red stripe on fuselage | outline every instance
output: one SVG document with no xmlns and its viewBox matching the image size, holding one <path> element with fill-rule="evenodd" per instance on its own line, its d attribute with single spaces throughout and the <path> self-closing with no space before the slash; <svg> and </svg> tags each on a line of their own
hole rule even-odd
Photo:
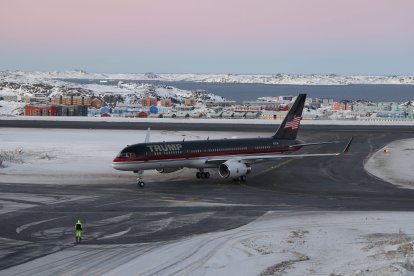
<svg viewBox="0 0 414 276">
<path fill-rule="evenodd" d="M 279 153 L 295 151 L 302 147 L 295 147 L 293 148 L 279 148 L 254 150 L 234 151 L 216 152 L 194 153 L 187 154 L 169 155 L 154 155 L 137 158 L 116 157 L 112 162 L 121 162 L 142 161 L 162 160 L 167 159 L 181 159 L 203 157 L 219 156 L 232 155 L 240 155 L 265 153 Z"/>
</svg>

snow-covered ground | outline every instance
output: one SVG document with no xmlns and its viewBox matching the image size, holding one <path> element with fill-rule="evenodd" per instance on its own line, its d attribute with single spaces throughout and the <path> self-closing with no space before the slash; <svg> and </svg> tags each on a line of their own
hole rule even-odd
<svg viewBox="0 0 414 276">
<path fill-rule="evenodd" d="M 395 141 L 387 145 L 380 149 L 369 158 L 365 164 L 365 169 L 373 175 L 386 181 L 405 188 L 414 189 L 414 139 L 407 139 Z"/>
<path fill-rule="evenodd" d="M 270 212 L 253 222 L 242 227 L 224 232 L 210 233 L 171 242 L 123 245 L 93 246 L 81 245 L 31 261 L 27 263 L 2 271 L 2 275 L 53 275 L 57 274 L 132 275 L 296 275 L 414 275 L 414 253 L 413 248 L 414 226 L 411 222 L 414 220 L 414 212 L 320 212 Z"/>
<path fill-rule="evenodd" d="M 2 118 L 2 116 L 8 116 L 6 117 L 12 116 L 19 115 L 20 111 L 19 109 L 23 109 L 26 104 L 26 103 L 10 101 L 5 101 L 1 100 L 0 103 L 0 118 Z"/>
<path fill-rule="evenodd" d="M 289 275 L 414 275 L 414 252 L 413 248 L 414 228 L 414 212 L 337 212 L 319 211 L 311 212 L 285 211 L 280 212 L 270 212 L 257 220 L 242 227 L 227 231 L 204 234 L 168 242 L 120 245 L 80 245 L 1 271 L 0 275 L 53 275 L 57 274 L 158 275 L 280 275 L 285 273 Z M 65 184 L 112 183 L 135 181 L 131 173 L 114 171 L 111 167 L 111 160 L 124 145 L 144 141 L 145 131 L 121 130 L 79 130 L 2 128 L 0 134 L 0 150 L 14 157 L 0 168 L 0 182 Z M 184 137 L 188 139 L 205 139 L 206 132 L 152 131 L 152 140 L 180 140 Z M 23 203 L 18 206 L 6 206 L 5 211 L 10 212 L 31 206 Z M 227 132 L 209 132 L 210 138 L 223 138 L 228 136 Z M 402 149 L 411 149 L 413 144 L 411 139 L 409 144 L 403 144 Z M 390 144 L 391 154 L 396 154 L 395 146 Z M 244 137 L 250 134 L 234 133 L 235 136 Z M 149 172 L 146 177 L 155 177 L 156 172 Z M 43 201 L 51 200 L 44 197 Z M 11 241 L 1 241 L 6 244 Z"/>
</svg>

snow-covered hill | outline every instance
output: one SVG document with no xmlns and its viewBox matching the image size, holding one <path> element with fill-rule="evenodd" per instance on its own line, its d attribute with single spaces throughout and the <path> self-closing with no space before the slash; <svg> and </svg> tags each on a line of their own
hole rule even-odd
<svg viewBox="0 0 414 276">
<path fill-rule="evenodd" d="M 0 73 L 0 94 L 13 94 L 19 97 L 54 97 L 62 95 L 68 95 L 105 98 L 115 96 L 118 102 L 135 103 L 141 98 L 148 97 L 154 97 L 159 99 L 166 98 L 171 98 L 173 103 L 183 103 L 185 98 L 195 97 L 199 102 L 203 102 L 207 100 L 214 101 L 222 101 L 224 98 L 207 92 L 198 90 L 192 91 L 179 89 L 175 87 L 164 85 L 141 83 L 139 81 L 131 83 L 124 83 L 120 81 L 117 85 L 101 84 L 77 84 L 64 81 L 65 78 L 80 78 L 84 79 L 97 78 L 103 78 L 102 74 L 92 74 L 82 71 L 60 72 L 47 72 L 43 73 L 35 72 L 26 73 L 21 71 L 6 71 Z"/>
<path fill-rule="evenodd" d="M 149 80 L 172 81 L 210 82 L 219 83 L 252 83 L 275 84 L 315 85 L 337 85 L 360 84 L 414 84 L 414 76 L 348 76 L 332 74 L 327 75 L 319 74 L 304 75 L 282 74 L 265 75 L 231 74 L 166 74 L 144 73 L 134 74 L 136 73 L 92 73 L 81 70 L 75 70 L 73 71 L 64 71 L 36 72 L 10 71 L 0 72 L 0 76 L 5 75 L 12 75 L 16 78 L 41 79 L 95 79 L 128 80 Z"/>
</svg>

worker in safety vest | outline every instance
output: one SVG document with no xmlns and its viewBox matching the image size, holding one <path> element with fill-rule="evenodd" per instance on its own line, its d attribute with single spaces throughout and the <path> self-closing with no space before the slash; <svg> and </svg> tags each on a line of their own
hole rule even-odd
<svg viewBox="0 0 414 276">
<path fill-rule="evenodd" d="M 82 224 L 80 220 L 77 220 L 76 225 L 75 223 L 76 237 L 76 242 L 80 242 L 82 238 L 81 239 L 81 234 L 83 229 Z"/>
</svg>

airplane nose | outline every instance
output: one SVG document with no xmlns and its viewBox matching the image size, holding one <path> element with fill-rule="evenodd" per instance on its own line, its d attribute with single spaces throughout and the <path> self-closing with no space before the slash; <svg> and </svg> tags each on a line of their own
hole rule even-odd
<svg viewBox="0 0 414 276">
<path fill-rule="evenodd" d="M 117 170 L 122 170 L 123 164 L 119 158 L 117 157 L 113 159 L 112 163 L 112 167 Z"/>
<path fill-rule="evenodd" d="M 131 161 L 127 158 L 123 158 L 117 157 L 112 161 L 112 167 L 117 170 L 124 171 L 131 171 L 135 170 L 136 165 L 128 161 Z"/>
</svg>

